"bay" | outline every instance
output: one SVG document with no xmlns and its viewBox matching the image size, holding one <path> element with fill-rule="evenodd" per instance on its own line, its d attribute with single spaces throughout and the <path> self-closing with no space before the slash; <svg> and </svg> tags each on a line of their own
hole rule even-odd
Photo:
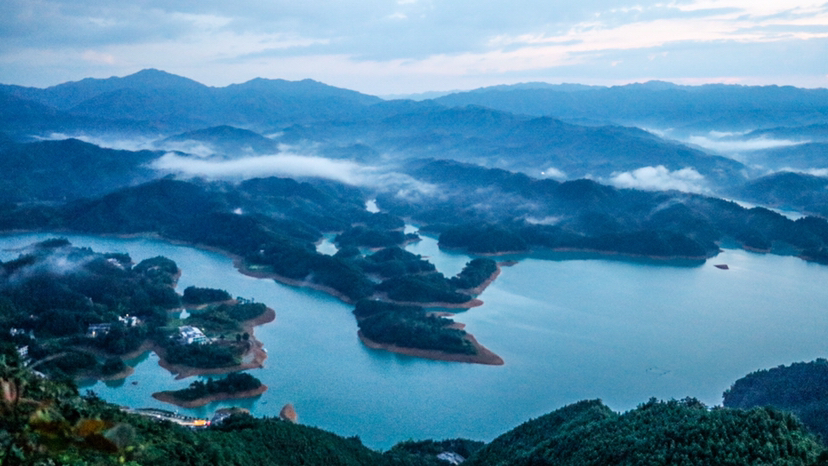
<svg viewBox="0 0 828 466">
<path fill-rule="evenodd" d="M 358 435 L 368 447 L 383 449 L 405 439 L 466 437 L 487 441 L 525 421 L 581 399 L 600 398 L 614 410 L 625 411 L 653 397 L 665 399 L 693 396 L 710 405 L 721 404 L 721 393 L 737 379 L 753 370 L 826 356 L 828 320 L 828 267 L 807 263 L 795 257 L 765 255 L 729 248 L 702 265 L 555 255 L 539 258 L 519 257 L 519 264 L 503 268 L 500 276 L 480 297 L 486 304 L 455 316 L 478 340 L 505 360 L 505 366 L 485 366 L 423 360 L 365 348 L 358 340 L 351 307 L 322 293 L 240 275 L 224 255 L 146 238 L 119 238 L 41 233 L 0 236 L 0 261 L 18 257 L 15 248 L 58 235 L 100 252 L 128 252 L 136 262 L 159 254 L 174 259 L 183 270 L 178 291 L 190 285 L 222 288 L 237 296 L 254 299 L 276 309 L 276 321 L 255 329 L 270 354 L 263 369 L 250 371 L 271 388 L 258 399 L 218 403 L 182 412 L 205 417 L 220 406 L 244 406 L 257 415 L 276 416 L 285 403 L 294 403 L 301 422 L 348 436 Z M 148 353 L 130 363 L 137 371 L 122 382 L 93 382 L 83 385 L 108 401 L 128 406 L 171 408 L 149 396 L 156 391 L 183 388 L 194 379 L 176 380 L 157 364 L 157 356 Z M 455 275 L 471 257 L 439 250 L 433 237 L 407 246 L 408 250 L 428 257 L 446 275 Z M 727 262 L 729 271 L 712 266 Z"/>
</svg>

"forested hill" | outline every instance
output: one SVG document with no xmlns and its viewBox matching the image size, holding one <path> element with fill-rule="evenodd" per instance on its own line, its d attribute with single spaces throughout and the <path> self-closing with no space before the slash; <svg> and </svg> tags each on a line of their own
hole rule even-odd
<svg viewBox="0 0 828 466">
<path fill-rule="evenodd" d="M 546 179 L 538 180 L 525 175 L 443 160 L 419 160 L 408 163 L 404 170 L 413 177 L 442 187 L 440 196 L 403 198 L 384 194 L 377 197 L 380 205 L 390 213 L 414 219 L 423 229 L 439 233 L 441 246 L 465 249 L 474 253 L 523 251 L 542 247 L 554 249 L 605 252 L 673 258 L 683 257 L 701 260 L 715 254 L 721 241 L 731 239 L 752 250 L 771 251 L 786 243 L 812 258 L 821 259 L 828 241 L 828 222 L 819 217 L 807 217 L 795 221 L 764 208 L 747 209 L 733 202 L 701 195 L 676 192 L 653 192 L 614 188 L 587 179 L 562 182 Z"/>
<path fill-rule="evenodd" d="M 282 269 L 282 275 L 301 281 L 312 270 L 335 269 L 354 278 L 329 285 L 356 300 L 366 296 L 368 283 L 357 284 L 359 271 L 346 264 L 354 256 L 321 257 L 312 245 L 326 233 L 335 233 L 338 246 L 391 247 L 416 239 L 402 234 L 403 218 L 413 219 L 424 230 L 439 234 L 441 246 L 482 254 L 530 251 L 537 248 L 700 260 L 716 255 L 721 241 L 732 240 L 746 248 L 763 252 L 794 251 L 805 258 L 828 262 L 828 222 L 819 216 L 793 220 L 760 206 L 749 209 L 723 199 L 674 191 L 658 192 L 616 188 L 585 179 L 561 182 L 446 160 L 414 160 L 399 169 L 417 181 L 438 188 L 402 196 L 396 188 L 370 190 L 327 181 L 303 182 L 275 177 L 249 180 L 239 183 L 176 181 L 168 178 L 115 192 L 99 198 L 74 202 L 59 206 L 8 204 L 0 206 L 0 229 L 58 229 L 109 234 L 156 233 L 171 239 L 209 245 L 263 264 L 285 263 L 284 257 L 306 257 L 297 263 L 317 263 L 313 268 Z M 384 214 L 365 211 L 365 201 L 374 195 Z M 276 244 L 282 251 L 274 256 Z"/>
<path fill-rule="evenodd" d="M 124 122 L 132 121 L 131 129 L 163 131 L 193 129 L 224 124 L 263 126 L 321 119 L 331 119 L 358 114 L 364 106 L 381 102 L 380 98 L 330 86 L 312 80 L 294 81 L 258 79 L 220 88 L 209 87 L 189 79 L 154 69 L 147 69 L 129 76 L 98 79 L 88 78 L 80 81 L 64 83 L 44 89 L 16 86 L 0 85 L 0 99 L 6 100 L 28 117 L 26 122 L 8 122 L 15 127 L 27 122 L 32 127 L 48 127 L 52 130 L 81 130 L 107 127 L 120 130 L 130 129 Z"/>
<path fill-rule="evenodd" d="M 195 430 L 125 412 L 91 395 L 80 397 L 75 386 L 38 377 L 19 365 L 14 348 L 0 343 L 0 378 L 6 395 L 0 401 L 0 464 L 116 465 L 123 464 L 148 466 L 277 464 L 282 466 L 307 465 L 437 466 L 447 464 L 436 455 L 446 453 L 465 455 L 469 466 L 546 465 L 622 465 L 669 464 L 693 466 L 701 464 L 741 465 L 756 464 L 793 465 L 824 465 L 828 452 L 793 416 L 770 409 L 759 408 L 748 411 L 725 409 L 709 410 L 696 400 L 660 402 L 652 400 L 623 415 L 613 412 L 599 401 L 582 401 L 523 424 L 486 445 L 467 440 L 404 442 L 381 454 L 364 447 L 357 437 L 345 438 L 326 431 L 272 418 L 255 419 L 241 412 L 206 429 Z"/>
<path fill-rule="evenodd" d="M 0 202 L 64 202 L 86 197 L 97 197 L 127 186 L 138 184 L 157 178 L 161 175 L 145 165 L 159 157 L 160 153 L 147 150 L 133 151 L 108 149 L 75 139 L 64 139 L 17 144 L 13 143 L 0 144 L 0 173 L 4 173 L 0 185 Z"/>
<path fill-rule="evenodd" d="M 828 437 L 828 362 L 825 358 L 806 363 L 802 362 L 770 369 L 753 372 L 738 380 L 723 394 L 725 407 L 748 409 L 759 406 L 770 406 L 794 413 L 810 429 L 821 436 L 824 442 Z"/>
<path fill-rule="evenodd" d="M 818 464 L 826 459 L 823 448 L 792 415 L 769 409 L 756 409 L 748 411 L 721 409 L 709 410 L 695 399 L 661 402 L 653 399 L 634 410 L 622 414 L 614 413 L 599 401 L 583 401 L 530 421 L 499 437 L 472 456 L 466 464 L 470 466 L 587 465 L 627 465 L 666 464 L 694 466 L 704 464 L 719 465 L 768 464 L 791 465 Z"/>
</svg>

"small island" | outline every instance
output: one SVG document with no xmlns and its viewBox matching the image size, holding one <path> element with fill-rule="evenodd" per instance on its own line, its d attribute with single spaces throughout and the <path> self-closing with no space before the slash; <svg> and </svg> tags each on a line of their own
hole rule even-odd
<svg viewBox="0 0 828 466">
<path fill-rule="evenodd" d="M 354 313 L 357 318 L 359 328 L 358 337 L 368 347 L 418 357 L 437 360 L 495 365 L 500 365 L 504 363 L 502 359 L 478 343 L 474 337 L 463 330 L 463 326 L 442 315 L 426 312 L 422 307 L 398 304 L 372 300 L 363 300 L 357 303 Z"/>
<path fill-rule="evenodd" d="M 223 290 L 190 287 L 185 292 L 185 300 L 189 289 L 189 303 L 185 302 L 190 310 L 190 315 L 180 323 L 176 334 L 155 347 L 160 359 L 159 364 L 174 374 L 180 379 L 195 375 L 214 375 L 261 367 L 267 356 L 262 344 L 253 335 L 253 327 L 272 321 L 276 312 L 262 304 L 239 298 L 228 300 L 229 294 Z M 191 307 L 193 294 L 211 298 L 198 300 L 199 304 L 196 308 Z"/>
<path fill-rule="evenodd" d="M 170 403 L 185 408 L 191 408 L 200 407 L 213 402 L 234 399 L 250 398 L 261 395 L 269 388 L 258 379 L 248 373 L 231 373 L 220 379 L 209 378 L 206 382 L 199 380 L 192 382 L 188 388 L 174 391 L 165 391 L 152 394 L 153 398 L 166 403 Z"/>
</svg>

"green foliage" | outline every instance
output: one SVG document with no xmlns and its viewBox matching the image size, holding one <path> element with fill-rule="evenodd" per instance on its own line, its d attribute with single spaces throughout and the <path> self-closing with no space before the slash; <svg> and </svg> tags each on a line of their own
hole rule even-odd
<svg viewBox="0 0 828 466">
<path fill-rule="evenodd" d="M 309 280 L 315 283 L 329 287 L 353 300 L 357 300 L 369 296 L 373 293 L 373 283 L 365 277 L 364 273 L 346 260 L 340 257 L 333 257 L 319 254 L 309 247 L 301 247 L 291 243 L 273 243 L 265 246 L 253 254 L 245 256 L 246 264 L 263 267 L 268 271 L 291 279 L 303 281 Z"/>
<path fill-rule="evenodd" d="M 38 201 L 57 202 L 101 195 L 126 185 L 149 180 L 158 176 L 146 164 L 159 154 L 149 151 L 134 152 L 130 151 L 106 149 L 75 139 L 67 139 L 60 141 L 43 141 L 13 145 L 0 158 L 0 172 L 4 173 L 4 179 L 0 186 L 0 201 L 29 202 Z"/>
<path fill-rule="evenodd" d="M 482 442 L 459 438 L 439 441 L 430 440 L 418 441 L 407 441 L 396 444 L 388 451 L 383 454 L 388 463 L 398 466 L 406 465 L 429 466 L 444 466 L 448 463 L 437 458 L 440 453 L 448 452 L 455 453 L 467 459 L 486 444 Z"/>
<path fill-rule="evenodd" d="M 215 379 L 209 377 L 207 381 L 197 380 L 191 383 L 189 387 L 172 392 L 170 392 L 175 398 L 186 401 L 190 401 L 207 396 L 217 394 L 230 394 L 257 389 L 262 385 L 260 380 L 253 376 L 247 373 L 230 373 L 226 377 Z"/>
<path fill-rule="evenodd" d="M 481 285 L 493 275 L 497 270 L 497 264 L 494 260 L 483 258 L 476 258 L 469 262 L 465 266 L 457 276 L 449 279 L 449 283 L 456 289 L 472 289 Z"/>
<path fill-rule="evenodd" d="M 101 368 L 101 374 L 105 376 L 110 376 L 118 373 L 126 369 L 126 364 L 119 358 L 108 358 L 104 363 Z"/>
<path fill-rule="evenodd" d="M 193 286 L 189 286 L 183 291 L 182 301 L 187 304 L 197 305 L 216 302 L 227 301 L 231 299 L 231 295 L 227 291 L 218 289 L 206 288 L 201 288 Z"/>
<path fill-rule="evenodd" d="M 87 401 L 79 397 L 75 387 L 65 382 L 58 382 L 35 376 L 30 370 L 21 366 L 19 360 L 7 353 L 0 356 L 0 456 L 0 465 L 35 464 L 55 464 L 78 465 L 83 464 L 116 465 L 120 454 L 126 461 L 134 450 L 134 437 L 127 434 L 133 430 L 131 426 L 118 423 L 105 414 L 112 411 L 92 400 Z"/>
<path fill-rule="evenodd" d="M 165 347 L 165 359 L 172 364 L 178 364 L 196 368 L 216 368 L 233 366 L 239 364 L 240 360 L 240 351 L 236 346 L 212 344 L 197 344 L 181 345 L 173 343 Z"/>
<path fill-rule="evenodd" d="M 102 349 L 109 353 L 117 355 L 123 355 L 137 350 L 146 339 L 150 337 L 147 326 L 126 327 L 118 323 L 114 323 L 109 332 L 96 338 L 95 343 Z"/>
<path fill-rule="evenodd" d="M 406 240 L 406 236 L 402 231 L 394 230 L 387 230 L 375 229 L 359 226 L 351 228 L 336 236 L 335 241 L 340 247 L 351 246 L 358 246 L 370 248 L 381 248 L 402 245 Z"/>
<path fill-rule="evenodd" d="M 224 303 L 209 306 L 205 309 L 191 311 L 190 315 L 184 320 L 185 324 L 197 327 L 209 333 L 215 334 L 234 333 L 242 330 L 242 322 L 259 317 L 268 309 L 263 303 L 243 302 L 236 302 L 234 303 Z"/>
<path fill-rule="evenodd" d="M 466 334 L 464 330 L 448 327 L 455 322 L 450 319 L 427 314 L 419 308 L 403 307 L 398 307 L 388 311 L 375 313 L 358 321 L 359 328 L 363 335 L 369 339 L 381 343 L 393 344 L 401 347 L 440 351 L 456 354 L 476 354 L 476 350 L 472 343 L 465 338 Z"/>
<path fill-rule="evenodd" d="M 172 285 L 176 277 L 180 272 L 175 262 L 162 256 L 157 256 L 152 258 L 146 259 L 137 264 L 134 268 L 135 272 L 143 275 L 152 281 L 168 285 Z"/>
<path fill-rule="evenodd" d="M 387 293 L 389 299 L 396 301 L 407 302 L 428 303 L 437 302 L 454 304 L 467 302 L 472 299 L 469 295 L 456 292 L 448 280 L 439 272 L 426 274 L 408 275 L 388 279 L 376 286 L 377 290 Z"/>
<path fill-rule="evenodd" d="M 367 273 L 378 275 L 385 278 L 396 277 L 412 274 L 429 273 L 436 271 L 434 265 L 424 259 L 420 256 L 409 252 L 397 246 L 394 246 L 382 249 L 368 256 L 363 260 L 358 260 L 356 263 L 361 269 Z M 344 257 L 354 257 L 345 255 L 343 252 Z"/>
<path fill-rule="evenodd" d="M 723 395 L 723 403 L 725 407 L 747 409 L 758 407 L 769 406 L 794 413 L 811 431 L 820 436 L 823 440 L 828 439 L 828 361 L 821 358 L 807 363 L 802 362 L 770 369 L 753 372 L 736 381 Z"/>
<path fill-rule="evenodd" d="M 722 409 L 709 410 L 695 399 L 661 402 L 654 399 L 625 414 L 614 414 L 598 401 L 577 403 L 527 423 L 498 438 L 472 456 L 466 464 L 470 466 L 543 465 L 573 465 L 596 464 L 630 465 L 661 464 L 691 465 L 706 464 L 729 465 L 759 464 L 802 465 L 818 464 L 824 449 L 793 416 L 770 409 L 756 409 L 749 411 Z"/>
<path fill-rule="evenodd" d="M 60 376 L 66 376 L 71 377 L 95 370 L 98 364 L 97 358 L 88 352 L 70 350 L 54 354 L 40 365 L 41 370 Z"/>
<path fill-rule="evenodd" d="M 362 299 L 356 303 L 353 313 L 359 319 L 369 317 L 380 313 L 389 312 L 393 312 L 401 314 L 407 314 L 411 315 L 423 312 L 420 306 L 409 306 L 396 304 L 384 301 L 366 299 Z"/>
<path fill-rule="evenodd" d="M 16 260 L 1 264 L 0 283 L 0 321 L 5 329 L 12 327 L 33 331 L 39 338 L 37 346 L 30 341 L 19 341 L 32 346 L 30 354 L 35 360 L 59 353 L 69 344 L 94 346 L 114 355 L 122 355 L 135 350 L 167 323 L 166 309 L 179 306 L 179 299 L 172 287 L 179 269 L 174 262 L 162 257 L 148 259 L 132 268 L 130 256 L 121 253 L 99 254 L 87 248 L 76 248 L 60 237 L 32 245 Z M 71 366 L 66 357 L 44 365 L 44 371 L 54 370 L 62 374 L 77 374 L 87 371 L 95 365 L 91 360 Z M 107 324 L 110 330 L 100 332 L 93 338 L 85 337 L 88 327 L 93 324 Z M 126 316 L 139 317 L 140 325 L 127 327 L 117 319 Z M 75 359 L 87 356 L 68 356 Z"/>
<path fill-rule="evenodd" d="M 433 441 L 402 442 L 383 454 L 365 448 L 357 438 L 344 438 L 319 429 L 268 418 L 258 419 L 240 413 L 211 428 L 196 430 L 121 411 L 91 394 L 82 399 L 72 385 L 35 377 L 29 370 L 20 366 L 12 347 L 6 345 L 0 355 L 0 465 L 20 464 L 111 465 L 122 463 L 150 466 L 171 466 L 204 464 L 241 466 L 253 464 L 314 465 L 436 466 L 442 464 L 435 455 L 448 450 L 466 457 L 468 466 L 549 465 L 694 465 L 705 464 L 728 465 L 768 464 L 779 465 L 818 465 L 828 457 L 825 450 L 792 415 L 759 407 L 748 411 L 723 408 L 708 409 L 695 399 L 661 402 L 652 400 L 627 413 L 617 414 L 598 401 L 582 401 L 527 422 L 487 444 L 461 439 Z M 222 379 L 240 388 L 257 383 L 255 379 L 239 374 Z M 222 380 L 193 383 L 200 390 L 216 390 Z"/>
<path fill-rule="evenodd" d="M 463 248 L 472 253 L 494 253 L 524 251 L 528 249 L 528 244 L 516 233 L 502 226 L 470 224 L 463 224 L 448 229 L 442 232 L 439 239 L 439 247 L 452 248 Z"/>
</svg>

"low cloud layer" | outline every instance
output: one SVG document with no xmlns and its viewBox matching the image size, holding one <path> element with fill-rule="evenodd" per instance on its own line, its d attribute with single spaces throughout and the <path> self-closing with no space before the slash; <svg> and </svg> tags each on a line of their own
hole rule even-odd
<svg viewBox="0 0 828 466">
<path fill-rule="evenodd" d="M 828 177 L 828 168 L 820 168 L 798 169 L 790 167 L 784 167 L 777 172 L 788 172 L 801 173 L 821 177 Z"/>
<path fill-rule="evenodd" d="M 96 135 L 78 134 L 52 133 L 46 137 L 39 139 L 48 140 L 54 140 L 77 139 L 104 148 L 119 150 L 139 151 L 144 150 L 154 150 L 154 138 L 150 137 L 123 137 L 116 134 Z"/>
<path fill-rule="evenodd" d="M 726 154 L 739 154 L 747 152 L 791 146 L 801 144 L 808 141 L 796 141 L 781 139 L 775 139 L 763 137 L 748 139 L 734 139 L 732 133 L 725 133 L 711 132 L 705 136 L 690 136 L 685 142 L 692 144 L 717 153 Z"/>
<path fill-rule="evenodd" d="M 629 188 L 655 191 L 664 190 L 674 190 L 699 193 L 707 191 L 704 176 L 694 169 L 690 167 L 672 171 L 660 165 L 655 167 L 651 166 L 644 167 L 631 171 L 615 174 L 609 180 L 610 184 L 620 188 Z"/>
<path fill-rule="evenodd" d="M 436 192 L 436 186 L 421 182 L 405 174 L 383 171 L 373 167 L 364 166 L 351 161 L 330 159 L 324 157 L 289 154 L 254 156 L 230 160 L 207 160 L 183 156 L 173 153 L 167 153 L 152 163 L 151 167 L 159 171 L 187 177 L 201 177 L 211 179 L 238 180 L 271 176 L 318 178 L 328 179 L 351 185 L 377 188 L 384 187 L 396 190 L 401 197 L 417 194 L 431 194 Z"/>
</svg>

